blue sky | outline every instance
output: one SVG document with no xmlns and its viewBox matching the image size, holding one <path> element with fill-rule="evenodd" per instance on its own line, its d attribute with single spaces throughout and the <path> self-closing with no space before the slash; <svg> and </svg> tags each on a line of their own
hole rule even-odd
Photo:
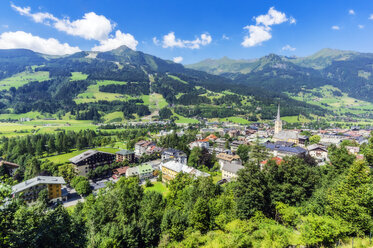
<svg viewBox="0 0 373 248">
<path fill-rule="evenodd" d="M 27 48 L 40 52 L 56 54 L 72 53 L 81 50 L 92 50 L 105 51 L 124 44 L 134 49 L 185 64 L 192 63 L 208 58 L 219 58 L 226 56 L 233 58 L 255 58 L 272 53 L 302 56 L 309 55 L 323 48 L 330 48 L 368 52 L 373 52 L 373 1 L 363 0 L 349 1 L 345 0 L 327 1 L 318 0 L 266 1 L 243 1 L 233 0 L 195 1 L 143 0 L 121 1 L 109 0 L 91 1 L 75 0 L 53 1 L 34 1 L 0 1 L 0 48 Z"/>
</svg>

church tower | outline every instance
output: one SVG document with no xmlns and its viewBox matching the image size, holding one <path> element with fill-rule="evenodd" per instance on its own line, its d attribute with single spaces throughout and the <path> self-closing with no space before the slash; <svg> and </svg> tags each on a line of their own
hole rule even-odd
<svg viewBox="0 0 373 248">
<path fill-rule="evenodd" d="M 273 133 L 277 134 L 282 131 L 282 122 L 280 118 L 280 105 L 278 105 L 278 109 L 277 116 L 275 122 L 275 132 Z"/>
</svg>

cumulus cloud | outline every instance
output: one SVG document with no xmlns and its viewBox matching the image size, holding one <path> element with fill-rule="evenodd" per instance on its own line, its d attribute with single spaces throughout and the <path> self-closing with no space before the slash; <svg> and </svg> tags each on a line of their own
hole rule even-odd
<svg viewBox="0 0 373 248">
<path fill-rule="evenodd" d="M 360 29 L 364 29 L 364 25 L 358 25 L 359 30 Z"/>
<path fill-rule="evenodd" d="M 134 50 L 135 50 L 138 44 L 138 41 L 131 34 L 127 34 L 123 33 L 119 30 L 117 30 L 114 37 L 103 40 L 100 41 L 100 45 L 97 45 L 92 48 L 92 51 L 100 51 L 102 52 L 112 50 L 124 45 Z"/>
<path fill-rule="evenodd" d="M 30 33 L 28 33 L 21 31 L 17 31 L 15 32 L 5 32 L 0 35 L 0 48 L 4 49 L 8 49 L 23 48 L 32 50 L 36 52 L 53 55 L 62 55 L 75 53 L 81 51 L 78 47 L 73 47 L 66 43 L 61 43 L 57 40 L 53 38 L 45 39 L 38 36 L 35 36 Z"/>
<path fill-rule="evenodd" d="M 204 33 L 200 35 L 200 36 L 193 40 L 182 40 L 176 37 L 174 32 L 167 33 L 169 34 L 163 36 L 162 45 L 163 48 L 169 48 L 177 47 L 181 48 L 198 49 L 202 46 L 206 46 L 212 42 L 212 38 L 208 33 Z M 155 36 L 153 39 L 154 44 L 158 45 L 160 43 Z"/>
<path fill-rule="evenodd" d="M 228 35 L 223 34 L 222 37 L 223 40 L 229 40 L 231 38 L 227 36 Z"/>
<path fill-rule="evenodd" d="M 289 44 L 287 45 L 286 45 L 283 47 L 282 48 L 283 51 L 294 51 L 297 49 L 293 47 L 292 48 Z"/>
<path fill-rule="evenodd" d="M 348 15 L 355 15 L 355 11 L 352 9 L 350 9 L 348 13 L 350 14 Z"/>
<path fill-rule="evenodd" d="M 331 29 L 336 30 L 340 30 L 340 27 L 336 25 L 335 25 L 331 27 Z"/>
<path fill-rule="evenodd" d="M 110 47 L 110 48 L 114 49 L 122 45 L 126 45 L 135 50 L 138 43 L 130 33 L 123 33 L 119 30 L 116 31 L 115 35 L 110 35 L 114 29 L 116 25 L 103 15 L 98 15 L 94 12 L 85 13 L 81 19 L 71 21 L 69 17 L 67 17 L 60 19 L 49 13 L 43 12 L 32 13 L 30 7 L 21 7 L 11 4 L 12 8 L 22 15 L 30 17 L 36 22 L 51 26 L 58 30 L 73 36 L 77 36 L 89 40 L 95 40 L 99 41 L 100 45 L 94 47 L 93 49 L 97 49 L 104 50 Z"/>
<path fill-rule="evenodd" d="M 256 24 L 254 25 L 248 25 L 243 28 L 248 30 L 249 34 L 245 36 L 243 42 L 240 44 L 245 47 L 252 47 L 257 45 L 261 45 L 264 42 L 272 38 L 271 30 L 271 26 L 281 24 L 287 22 L 291 24 L 295 24 L 297 20 L 293 17 L 287 17 L 285 13 L 278 11 L 273 7 L 268 10 L 267 14 L 261 15 L 254 17 Z"/>
<path fill-rule="evenodd" d="M 183 57 L 179 56 L 178 57 L 174 57 L 173 60 L 173 62 L 177 63 L 181 63 L 183 61 Z"/>
<path fill-rule="evenodd" d="M 152 39 L 154 44 L 158 46 L 159 44 L 160 46 L 160 41 L 156 38 L 158 37 L 153 37 Z"/>
<path fill-rule="evenodd" d="M 369 17 L 370 20 L 373 20 L 373 15 L 372 13 Z"/>
</svg>

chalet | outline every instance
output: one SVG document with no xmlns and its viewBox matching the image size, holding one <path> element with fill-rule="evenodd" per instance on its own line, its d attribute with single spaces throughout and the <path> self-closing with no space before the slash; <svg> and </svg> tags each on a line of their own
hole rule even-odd
<svg viewBox="0 0 373 248">
<path fill-rule="evenodd" d="M 113 176 L 111 176 L 115 179 L 117 179 L 123 176 L 126 176 L 126 171 L 127 173 L 128 168 L 131 168 L 128 166 L 124 166 L 126 167 L 121 167 L 113 170 Z"/>
<path fill-rule="evenodd" d="M 148 155 L 157 154 L 161 154 L 163 150 L 164 149 L 155 145 L 151 145 L 153 146 L 150 146 L 146 149 L 145 154 Z"/>
<path fill-rule="evenodd" d="M 178 174 L 182 172 L 191 175 L 195 178 L 200 177 L 206 177 L 210 176 L 210 174 L 200 171 L 192 167 L 190 167 L 186 165 L 176 161 L 167 161 L 169 162 L 162 163 L 162 181 L 166 183 L 174 179 L 177 175 Z"/>
<path fill-rule="evenodd" d="M 133 163 L 135 160 L 135 152 L 128 150 L 123 150 L 116 152 L 116 162 L 122 162 L 127 161 L 131 163 Z"/>
<path fill-rule="evenodd" d="M 12 192 L 13 196 L 18 196 L 22 199 L 31 204 L 35 202 L 38 198 L 39 194 L 43 189 L 47 189 L 48 193 L 48 199 L 53 202 L 63 201 L 62 185 L 66 184 L 65 180 L 61 177 L 43 176 L 38 176 L 20 183 L 12 187 Z"/>
<path fill-rule="evenodd" d="M 219 153 L 216 157 L 218 160 L 220 166 L 220 170 L 222 170 L 223 167 L 227 165 L 231 165 L 233 164 L 238 165 L 242 165 L 242 162 L 239 156 L 237 155 L 233 155 L 225 153 Z"/>
<path fill-rule="evenodd" d="M 75 168 L 78 174 L 82 176 L 86 176 L 89 172 L 100 166 L 111 164 L 115 161 L 116 155 L 111 153 L 94 150 L 89 150 L 87 151 L 82 153 L 68 160 L 75 166 Z"/>
<path fill-rule="evenodd" d="M 234 179 L 238 177 L 238 171 L 244 168 L 244 166 L 237 164 L 232 164 L 228 163 L 224 165 L 221 170 L 222 170 L 222 179 Z"/>
<path fill-rule="evenodd" d="M 135 145 L 135 155 L 137 156 L 141 156 L 145 153 L 146 153 L 147 148 L 155 145 L 155 143 L 151 141 L 148 141 L 142 140 L 138 142 Z"/>
<path fill-rule="evenodd" d="M 13 176 L 15 172 L 19 167 L 19 165 L 17 164 L 6 161 L 5 161 L 0 158 L 0 167 L 2 167 L 6 170 L 4 171 L 11 176 Z"/>
<path fill-rule="evenodd" d="M 183 152 L 176 149 L 170 148 L 166 149 L 165 149 L 162 154 L 162 161 L 163 163 L 169 161 L 173 160 L 183 164 L 187 164 L 187 155 Z"/>
<path fill-rule="evenodd" d="M 307 148 L 309 155 L 319 161 L 325 161 L 328 157 L 328 150 L 324 147 L 320 145 L 316 144 L 314 144 L 307 147 Z"/>
</svg>

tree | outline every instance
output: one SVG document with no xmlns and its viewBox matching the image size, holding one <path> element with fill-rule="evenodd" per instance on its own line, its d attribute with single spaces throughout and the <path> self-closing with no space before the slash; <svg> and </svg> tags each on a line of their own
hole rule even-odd
<svg viewBox="0 0 373 248">
<path fill-rule="evenodd" d="M 202 152 L 201 148 L 197 147 L 194 147 L 192 150 L 188 159 L 188 165 L 192 167 L 199 168 L 200 164 L 200 157 L 202 156 Z"/>
<path fill-rule="evenodd" d="M 172 115 L 172 111 L 169 108 L 165 107 L 166 108 L 162 108 L 159 112 L 159 116 L 161 120 L 169 119 Z"/>
<path fill-rule="evenodd" d="M 40 161 L 34 157 L 35 158 L 33 158 L 27 162 L 26 168 L 25 171 L 25 179 L 30 179 L 39 175 L 40 171 Z"/>
<path fill-rule="evenodd" d="M 352 165 L 353 161 L 354 161 L 355 157 L 353 154 L 349 154 L 346 148 L 344 147 L 337 148 L 335 145 L 331 145 L 328 149 L 328 156 L 330 160 L 331 163 L 335 169 L 338 174 L 342 173 L 343 172 Z"/>
<path fill-rule="evenodd" d="M 240 157 L 243 162 L 245 163 L 247 162 L 249 158 L 249 155 L 250 147 L 247 145 L 242 144 L 238 146 L 237 153 Z"/>
<path fill-rule="evenodd" d="M 92 192 L 90 185 L 90 184 L 87 178 L 82 176 L 75 176 L 71 182 L 72 186 L 75 188 L 76 192 L 80 195 L 86 196 L 87 195 Z"/>
<path fill-rule="evenodd" d="M 65 164 L 58 167 L 58 175 L 63 177 L 67 183 L 70 183 L 71 181 L 76 175 L 77 174 L 73 165 L 71 164 Z"/>
<path fill-rule="evenodd" d="M 321 138 L 319 135 L 314 135 L 310 137 L 309 140 L 310 144 L 318 144 L 320 142 Z"/>
<path fill-rule="evenodd" d="M 208 202 L 205 198 L 199 197 L 196 202 L 191 213 L 190 214 L 190 222 L 194 229 L 200 231 L 201 233 L 205 233 L 209 230 L 210 220 L 210 211 L 209 207 Z"/>
<path fill-rule="evenodd" d="M 261 162 L 269 158 L 269 155 L 268 150 L 264 146 L 260 144 L 258 138 L 254 143 L 254 144 L 251 148 L 250 156 L 250 160 L 254 162 L 258 165 L 260 165 L 260 161 Z"/>
</svg>

